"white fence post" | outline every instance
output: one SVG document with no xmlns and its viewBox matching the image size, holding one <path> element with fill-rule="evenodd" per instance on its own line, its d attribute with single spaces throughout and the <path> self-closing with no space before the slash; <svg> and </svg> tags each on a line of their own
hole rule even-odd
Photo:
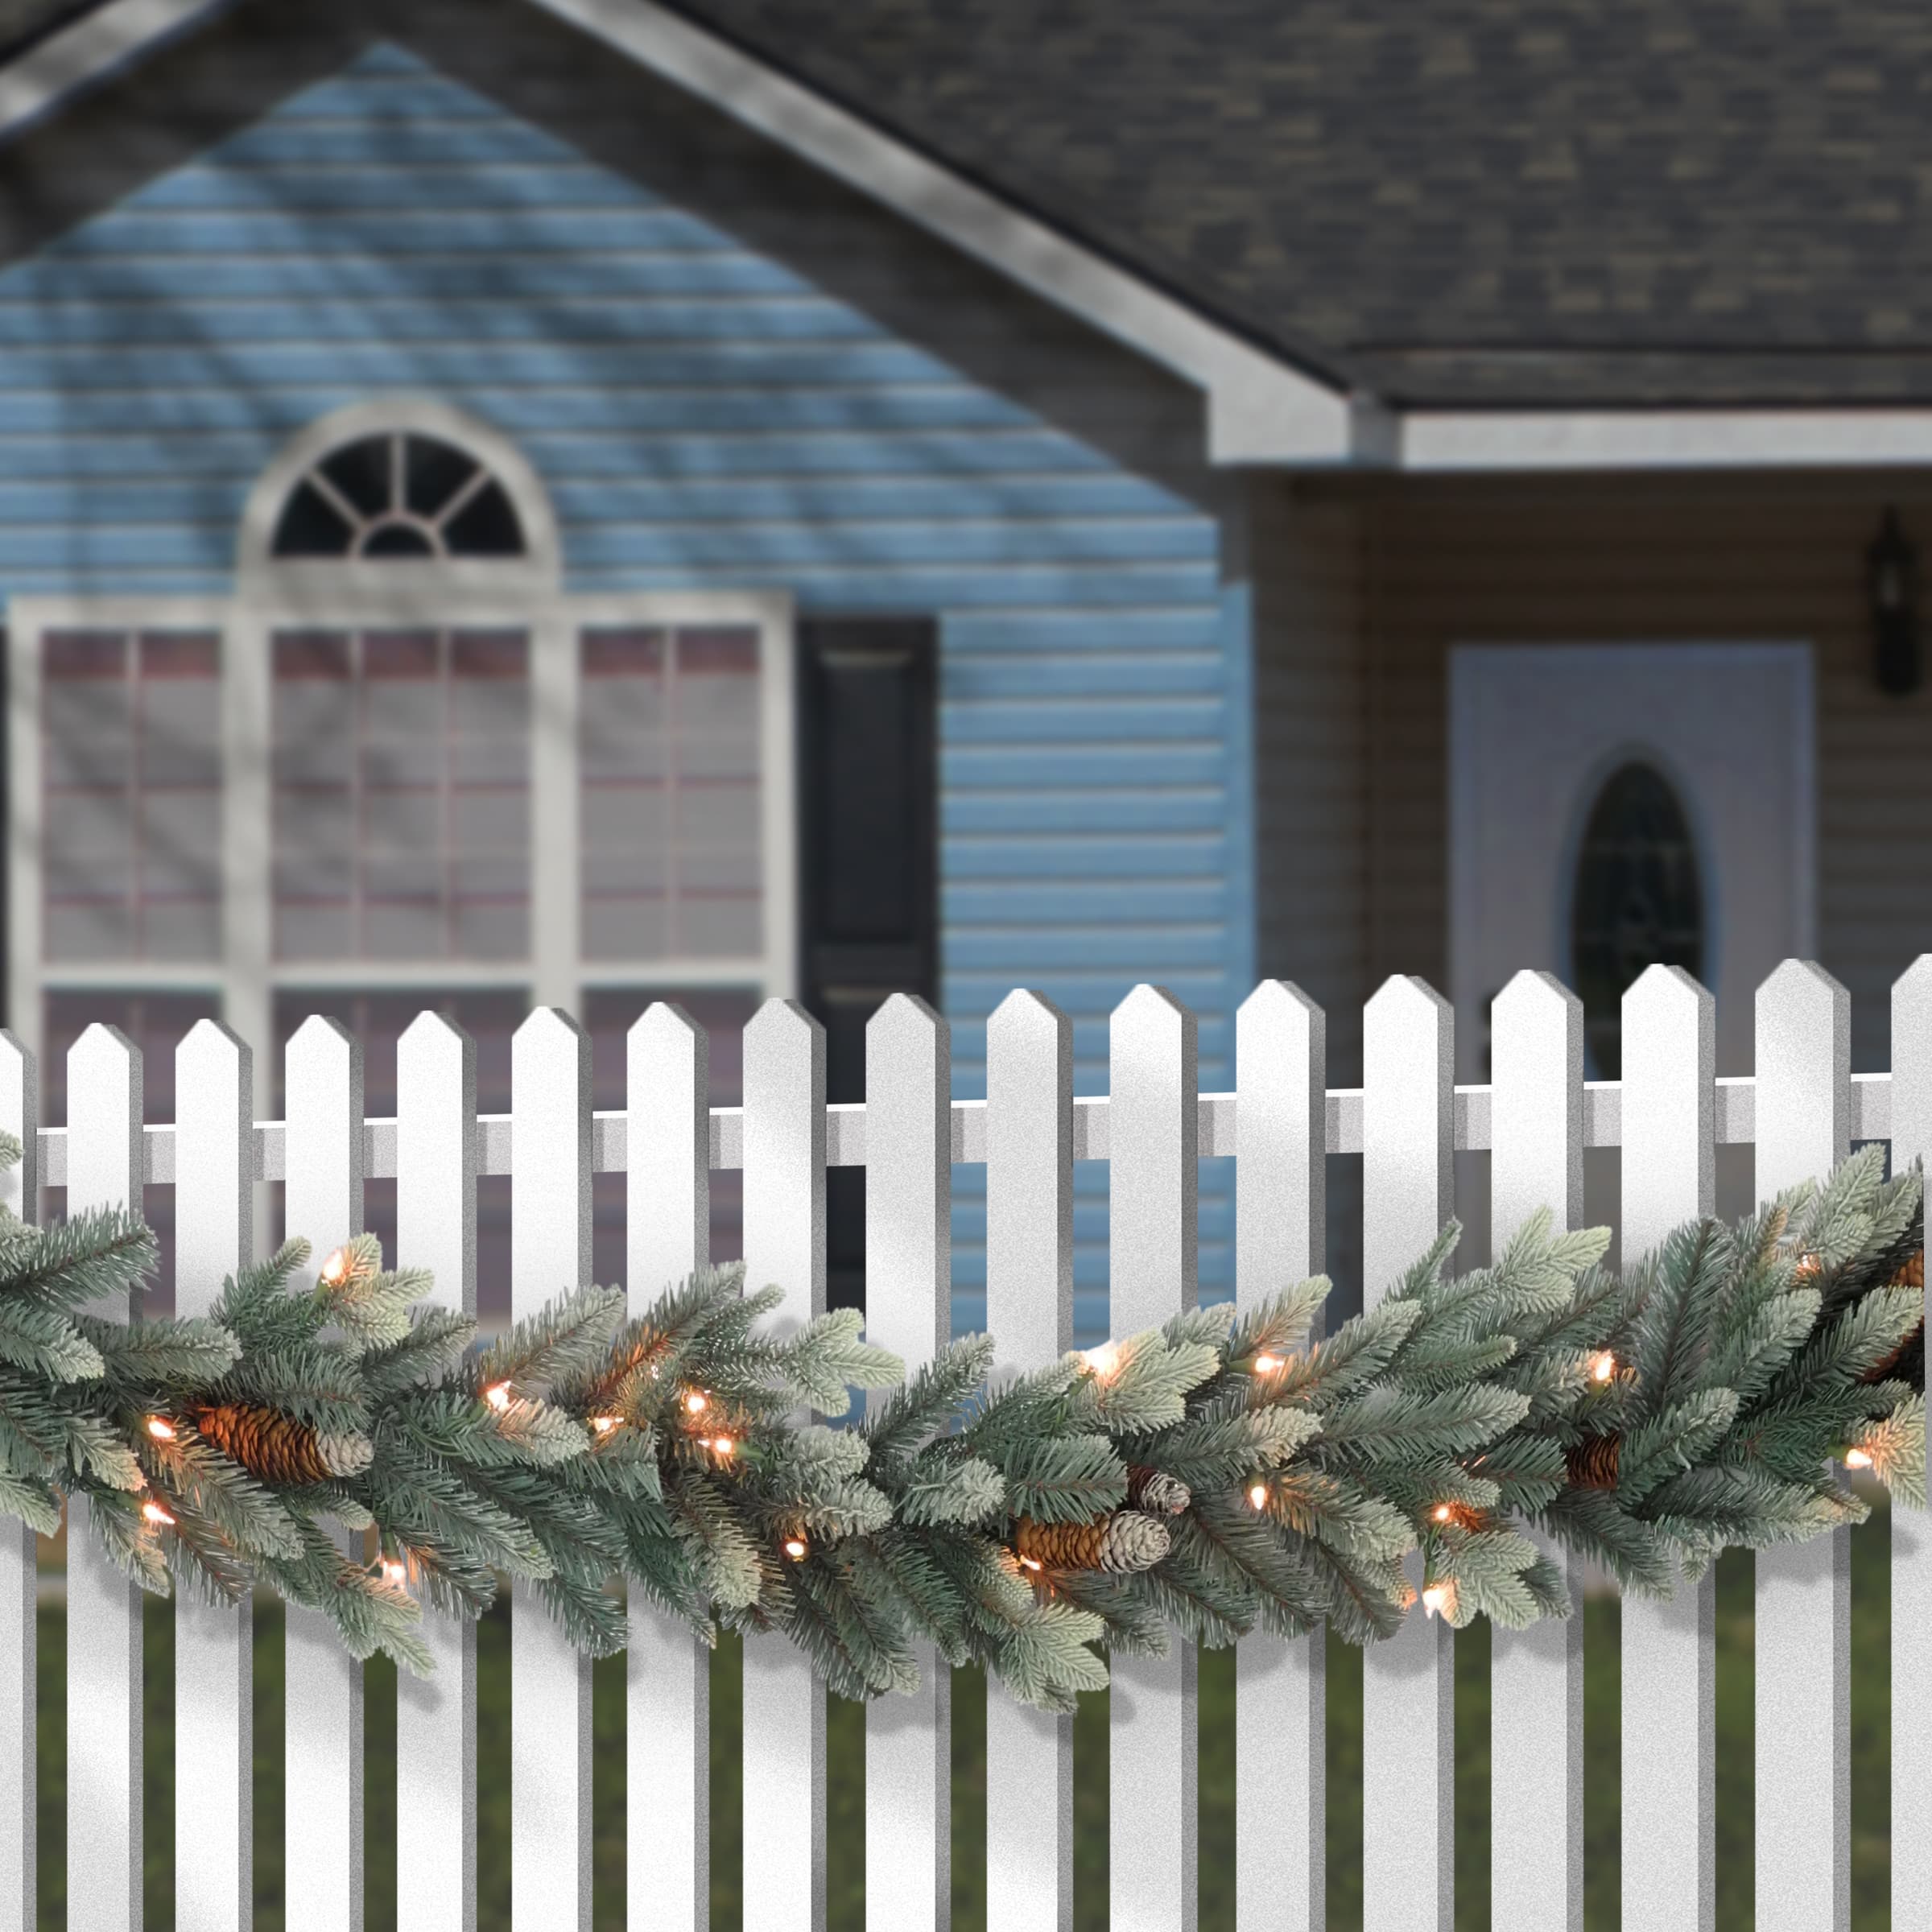
<svg viewBox="0 0 1932 1932">
<path fill-rule="evenodd" d="M 138 1932 L 142 1922 L 142 1623 L 141 1592 L 106 1556 L 88 1522 L 89 1505 L 78 1497 L 69 1504 L 68 1546 L 67 1855 L 68 1923 L 95 1932 Z M 140 1052 L 118 1030 L 95 1023 L 69 1049 L 67 1196 L 69 1219 L 89 1208 L 142 1207 L 142 1071 Z M 91 1307 L 92 1314 L 125 1323 L 130 1304 L 117 1300 Z"/>
<path fill-rule="evenodd" d="M 1925 1827 L 1926 1796 L 1932 1792 L 1932 1527 L 1925 1512 L 1894 1505 L 1890 1513 L 1892 1554 L 1891 1901 L 1893 1932 L 1932 1932 L 1932 1831 Z M 1920 956 L 1894 985 L 1892 998 L 1892 1170 L 1897 1174 L 1916 1161 L 1932 1168 L 1932 953 Z"/>
<path fill-rule="evenodd" d="M 518 1932 L 588 1932 L 591 1922 L 591 1663 L 556 1623 L 534 1588 L 518 1585 L 512 1604 L 512 1922 Z M 534 1316 L 557 1296 L 588 1283 L 591 1270 L 592 1201 L 590 1042 L 575 1021 L 556 1008 L 535 1009 L 519 1026 L 512 1041 L 512 1314 L 518 1321 Z"/>
<path fill-rule="evenodd" d="M 1492 1633 L 1492 1932 L 1583 1932 L 1583 1616 L 1573 1587 L 1571 1616 L 1513 1633 L 1496 1627 Z M 1581 1002 L 1548 972 L 1519 972 L 1492 1006 L 1492 1253 L 1496 1255 L 1534 1212 L 1547 1208 L 1559 1229 L 1575 1228 L 1583 1216 L 1583 1010 Z M 1570 1560 L 1561 1549 L 1538 1538 L 1569 1575 Z"/>
<path fill-rule="evenodd" d="M 1110 1331 L 1119 1336 L 1141 1332 L 1196 1306 L 1198 1290 L 1198 1022 L 1166 989 L 1141 984 L 1115 1010 L 1111 1018 L 1109 1133 Z M 1194 1932 L 1197 1917 L 1198 1650 L 1177 1636 L 1167 1657 L 1119 1656 L 1112 1660 L 1109 1785 L 1133 1799 L 1110 1807 L 1109 1924 L 1115 1932 Z"/>
<path fill-rule="evenodd" d="M 825 1307 L 825 1060 L 824 1028 L 794 1001 L 768 1000 L 746 1026 L 744 1038 L 744 1240 L 748 1288 L 777 1284 L 786 1294 L 782 1322 L 793 1327 Z M 790 1640 L 775 1634 L 746 1637 L 744 1647 L 744 1918 L 760 1932 L 824 1932 L 825 1916 L 825 1695 L 824 1685 Z"/>
<path fill-rule="evenodd" d="M 627 1663 L 626 1803 L 627 1893 L 630 1924 L 707 1932 L 709 1901 L 709 1649 L 686 1624 L 653 1607 L 639 1591 L 632 1594 Z M 703 1269 L 709 1261 L 709 1135 L 708 1042 L 704 1032 L 677 1007 L 657 1001 L 632 1026 L 627 1037 L 626 1258 L 629 1314 L 639 1316 L 667 1288 Z"/>
<path fill-rule="evenodd" d="M 175 1600 L 175 1915 L 178 1926 L 238 1932 L 253 1924 L 253 1604 L 212 1606 L 182 1591 Z M 175 1054 L 175 1307 L 179 1316 L 205 1315 L 213 1310 L 225 1278 L 254 1260 L 253 1051 L 226 1027 L 204 1018 L 178 1045 Z"/>
<path fill-rule="evenodd" d="M 428 1609 L 421 1630 L 435 1659 L 435 1674 L 427 1679 L 398 1672 L 397 1691 L 397 1921 L 416 1932 L 473 1932 L 477 1923 L 477 1672 L 475 1623 Z M 423 1010 L 402 1034 L 397 1044 L 397 1265 L 430 1269 L 433 1303 L 472 1316 L 476 1313 L 477 1199 L 476 1049 L 469 1037 L 440 1013 Z"/>
<path fill-rule="evenodd" d="M 364 1667 L 345 1652 L 331 1621 L 321 1613 L 290 1605 L 286 1614 L 285 1862 L 287 1909 L 291 1932 L 361 1932 L 364 1913 Z M 288 1238 L 305 1237 L 313 1246 L 306 1277 L 311 1281 L 329 1252 L 362 1228 L 364 1202 L 364 1098 L 361 1048 L 336 1022 L 312 1015 L 288 1041 L 285 1055 L 285 1230 Z"/>
<path fill-rule="evenodd" d="M 1450 1930 L 1453 1922 L 1453 1633 L 1446 1621 L 1426 1616 L 1417 1604 L 1393 1639 L 1370 1645 L 1363 1657 L 1364 1926 Z M 1452 1212 L 1453 1009 L 1421 979 L 1397 976 L 1386 981 L 1364 1007 L 1363 1144 L 1364 1307 L 1372 1307 L 1431 1244 Z M 1420 1559 L 1412 1554 L 1406 1563 L 1411 1587 L 1420 1591 Z"/>
<path fill-rule="evenodd" d="M 0 1521 L 0 1932 L 34 1932 L 36 1919 L 36 1537 L 24 1522 Z M 23 1149 L 21 1163 L 0 1176 L 0 1202 L 25 1221 L 38 1220 L 38 1082 L 35 1059 L 10 1032 L 0 1030 L 0 1129 L 14 1134 Z"/>
<path fill-rule="evenodd" d="M 872 1017 L 867 1026 L 865 1281 L 868 1340 L 901 1356 L 909 1376 L 929 1362 L 950 1338 L 951 1071 L 949 1027 L 923 1000 L 895 993 Z M 921 1682 L 916 1694 L 876 1699 L 866 1707 L 866 1916 L 868 1932 L 945 1932 L 950 1923 L 950 1669 L 929 1642 L 917 1647 Z"/>
<path fill-rule="evenodd" d="M 1622 1605 L 1621 1923 L 1624 1932 L 1711 1932 L 1715 1922 L 1715 1587 L 1711 1571 L 1666 1603 L 1626 1594 Z M 1715 1009 L 1711 994 L 1681 968 L 1653 964 L 1624 993 L 1622 1005 L 1622 1263 L 1629 1269 L 1683 1221 L 1715 1212 Z"/>
<path fill-rule="evenodd" d="M 1237 1305 L 1245 1312 L 1299 1281 L 1321 1272 L 1326 1263 L 1326 1028 L 1323 1011 L 1292 985 L 1269 980 L 1256 989 L 1240 1009 L 1236 1022 L 1236 1261 Z M 1319 1932 L 1326 1922 L 1326 1630 L 1289 1642 L 1258 1633 L 1239 1642 L 1236 1661 L 1236 1932 Z"/>
<path fill-rule="evenodd" d="M 1050 1365 L 1072 1345 L 1072 1034 L 1071 1020 L 1038 993 L 1014 991 L 989 1018 L 987 1028 L 986 1188 L 987 1321 L 997 1347 L 996 1374 L 1007 1376 Z M 1022 1707 L 989 1681 L 986 1710 L 986 1761 L 1000 1769 L 987 1783 L 987 1932 L 1072 1932 L 1072 1719 Z"/>
<path fill-rule="evenodd" d="M 1804 1544 L 1761 1551 L 1756 1555 L 1755 1691 L 1756 1926 L 1759 1932 L 1848 1932 L 1850 1920 L 1850 1554 L 1847 1529 L 1840 1529 Z M 1850 999 L 1845 989 L 1815 964 L 1786 960 L 1758 989 L 1756 1016 L 1756 1190 L 1761 1203 L 1801 1180 L 1823 1176 L 1848 1153 L 1850 1123 Z"/>
</svg>

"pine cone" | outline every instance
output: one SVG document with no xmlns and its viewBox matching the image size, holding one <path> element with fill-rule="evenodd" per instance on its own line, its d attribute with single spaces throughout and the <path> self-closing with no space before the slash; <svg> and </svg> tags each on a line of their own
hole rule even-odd
<svg viewBox="0 0 1932 1932">
<path fill-rule="evenodd" d="M 1124 1509 L 1093 1522 L 1081 1524 L 1045 1524 L 1022 1516 L 1016 1523 L 1015 1548 L 1021 1558 L 1047 1568 L 1066 1570 L 1099 1570 L 1125 1574 L 1150 1568 L 1167 1554 L 1170 1541 L 1166 1527 L 1157 1518 L 1137 1511 Z"/>
<path fill-rule="evenodd" d="M 1128 1469 L 1127 1506 L 1154 1514 L 1179 1515 L 1191 1505 L 1191 1492 L 1187 1485 L 1170 1476 L 1144 1465 L 1130 1465 Z"/>
<path fill-rule="evenodd" d="M 1575 1488 L 1615 1490 L 1619 1479 L 1620 1438 L 1615 1435 L 1590 1437 L 1565 1449 L 1565 1456 L 1568 1480 Z"/>
<path fill-rule="evenodd" d="M 1893 1278 L 1892 1285 L 1923 1288 L 1925 1282 L 1925 1253 L 1922 1248 L 1910 1257 Z"/>
<path fill-rule="evenodd" d="M 265 1483 L 289 1486 L 312 1484 L 361 1472 L 373 1459 L 373 1444 L 358 1433 L 323 1435 L 303 1422 L 270 1408 L 242 1402 L 207 1407 L 196 1413 L 195 1423 L 200 1435 Z"/>
</svg>

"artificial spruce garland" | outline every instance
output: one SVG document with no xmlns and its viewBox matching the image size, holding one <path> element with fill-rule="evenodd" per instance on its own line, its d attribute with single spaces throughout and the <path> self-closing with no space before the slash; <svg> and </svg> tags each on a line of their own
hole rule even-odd
<svg viewBox="0 0 1932 1932">
<path fill-rule="evenodd" d="M 780 1340 L 759 1325 L 781 1298 L 722 1269 L 682 1284 L 633 1321 L 617 1290 L 581 1289 L 481 1348 L 467 1319 L 420 1303 L 427 1276 L 382 1269 L 374 1236 L 329 1256 L 312 1290 L 295 1288 L 302 1243 L 230 1280 L 209 1319 L 113 1323 L 80 1311 L 129 1293 L 153 1265 L 153 1238 L 131 1216 L 94 1212 L 42 1231 L 0 1214 L 0 1509 L 51 1534 L 72 1496 L 117 1561 L 145 1586 L 236 1600 L 258 1583 L 332 1617 L 349 1649 L 428 1669 L 421 1608 L 479 1616 L 507 1575 L 528 1582 L 579 1645 L 602 1655 L 627 1639 L 617 1578 L 708 1634 L 721 1627 L 786 1632 L 838 1691 L 865 1696 L 916 1682 L 922 1640 L 951 1664 L 979 1662 L 1025 1701 L 1059 1711 L 1106 1679 L 1095 1645 L 1133 1653 L 1332 1624 L 1358 1644 L 1391 1634 L 1414 1602 L 1402 1559 L 1420 1548 L 1422 1607 L 1459 1625 L 1481 1614 L 1512 1627 L 1571 1610 L 1563 1575 L 1525 1526 L 1599 1562 L 1633 1591 L 1663 1593 L 1728 1547 L 1798 1540 L 1866 1513 L 1831 1464 L 1868 1469 L 1902 1502 L 1924 1506 L 1923 1230 L 1919 1175 L 1885 1180 L 1876 1149 L 1734 1227 L 1694 1223 L 1620 1278 L 1598 1266 L 1608 1236 L 1529 1223 L 1490 1268 L 1447 1278 L 1453 1225 L 1378 1307 L 1311 1344 L 1325 1280 L 1293 1286 L 1249 1314 L 1211 1307 L 989 1390 L 990 1340 L 956 1342 L 850 1429 L 797 1423 L 799 1409 L 843 1414 L 848 1387 L 890 1388 L 901 1364 L 862 1340 L 856 1311 L 834 1311 Z M 367 1562 L 342 1555 L 336 1527 L 361 1533 Z"/>
</svg>

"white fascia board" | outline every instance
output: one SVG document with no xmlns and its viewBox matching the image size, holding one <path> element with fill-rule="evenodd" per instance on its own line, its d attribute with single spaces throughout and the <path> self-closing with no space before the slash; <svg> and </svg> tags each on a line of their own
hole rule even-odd
<svg viewBox="0 0 1932 1932">
<path fill-rule="evenodd" d="M 1484 473 L 1918 466 L 1932 463 L 1932 408 L 1733 410 L 1684 408 L 1591 411 L 1411 411 L 1399 418 L 1396 462 L 1404 472 Z"/>
<path fill-rule="evenodd" d="M 122 66 L 151 52 L 157 45 L 226 9 L 233 0 L 115 0 L 50 36 L 0 72 L 0 142 L 14 137 L 32 126 L 79 90 L 109 78 Z"/>
<path fill-rule="evenodd" d="M 1350 398 L 1213 324 L 1187 307 L 650 0 L 535 0 L 547 10 L 609 45 L 1201 389 L 1208 399 L 1209 458 L 1216 463 L 1314 465 L 1352 462 L 1356 456 L 1356 426 Z"/>
</svg>

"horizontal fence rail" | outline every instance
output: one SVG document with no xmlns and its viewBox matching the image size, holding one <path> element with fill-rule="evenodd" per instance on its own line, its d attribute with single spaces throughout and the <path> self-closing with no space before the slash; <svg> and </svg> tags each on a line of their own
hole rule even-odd
<svg viewBox="0 0 1932 1932">
<path fill-rule="evenodd" d="M 1756 1141 L 1757 1081 L 1748 1076 L 1716 1076 L 1712 1084 L 1715 1146 L 1751 1146 Z M 1849 1137 L 1856 1142 L 1891 1139 L 1893 1075 L 1880 1072 L 1852 1075 Z M 1492 1151 L 1493 1088 L 1466 1084 L 1453 1088 L 1451 1147 L 1455 1153 Z M 828 1103 L 824 1108 L 827 1167 L 866 1167 L 867 1105 L 861 1103 Z M 1216 1092 L 1196 1097 L 1199 1158 L 1235 1159 L 1238 1150 L 1238 1095 Z M 1602 1080 L 1584 1085 L 1583 1145 L 1590 1150 L 1622 1146 L 1623 1083 Z M 1325 1092 L 1325 1152 L 1334 1156 L 1363 1154 L 1363 1089 L 1348 1087 Z M 1074 1097 L 1071 1157 L 1076 1162 L 1110 1160 L 1110 1098 L 1104 1096 Z M 591 1166 L 594 1174 L 629 1171 L 628 1110 L 597 1110 L 592 1116 Z M 476 1172 L 485 1177 L 512 1174 L 513 1116 L 481 1113 L 474 1119 Z M 986 1162 L 986 1101 L 956 1099 L 950 1103 L 951 1161 L 976 1166 Z M 708 1166 L 716 1172 L 744 1168 L 744 1108 L 723 1106 L 708 1109 Z M 369 1117 L 364 1124 L 364 1174 L 369 1180 L 398 1177 L 397 1121 L 393 1117 Z M 176 1127 L 150 1124 L 143 1130 L 143 1180 L 148 1184 L 171 1185 L 176 1179 Z M 265 1121 L 253 1127 L 253 1178 L 264 1182 L 287 1179 L 284 1124 Z M 43 1185 L 66 1185 L 68 1129 L 43 1126 L 38 1134 Z"/>
<path fill-rule="evenodd" d="M 1624 996 L 1620 1080 L 1584 1081 L 1581 1005 L 1549 974 L 1518 974 L 1492 1007 L 1492 1083 L 1453 1085 L 1455 1014 L 1421 980 L 1391 979 L 1364 1009 L 1364 1086 L 1329 1088 L 1323 1011 L 1285 982 L 1257 988 L 1235 1025 L 1236 1092 L 1199 1093 L 1196 1019 L 1163 990 L 1137 988 L 1113 1015 L 1108 1096 L 1075 1096 L 1071 1020 L 1035 993 L 1012 993 L 986 1023 L 986 1100 L 954 1100 L 947 1022 L 920 1002 L 895 996 L 869 1026 L 865 1103 L 826 1104 L 824 1030 L 794 1003 L 769 1001 L 745 1029 L 744 1105 L 710 1107 L 707 1036 L 676 1008 L 653 1005 L 629 1033 L 623 1110 L 592 1112 L 588 1036 L 553 1009 L 531 1013 L 514 1039 L 510 1113 L 477 1113 L 475 1046 L 445 1018 L 424 1013 L 399 1043 L 396 1117 L 365 1117 L 361 1046 L 333 1022 L 310 1019 L 287 1046 L 286 1121 L 252 1119 L 258 1071 L 246 1042 L 204 1021 L 180 1048 L 176 1123 L 143 1123 L 141 1054 L 111 1028 L 91 1027 L 69 1053 L 68 1124 L 41 1125 L 33 1058 L 0 1034 L 0 1122 L 27 1150 L 0 1196 L 31 1217 L 46 1186 L 76 1207 L 175 1188 L 178 1306 L 205 1310 L 225 1273 L 260 1244 L 252 1182 L 286 1181 L 288 1227 L 324 1249 L 362 1228 L 365 1183 L 397 1180 L 397 1261 L 432 1267 L 439 1301 L 475 1310 L 479 1178 L 510 1175 L 512 1298 L 522 1315 L 588 1274 L 593 1175 L 622 1173 L 630 1307 L 708 1259 L 711 1174 L 741 1170 L 749 1271 L 784 1290 L 783 1322 L 824 1306 L 827 1170 L 865 1167 L 868 1331 L 916 1367 L 951 1333 L 952 1164 L 985 1165 L 986 1306 L 1003 1373 L 1046 1365 L 1072 1344 L 1075 1164 L 1110 1163 L 1111 1327 L 1122 1333 L 1193 1305 L 1200 1160 L 1235 1161 L 1235 1294 L 1242 1306 L 1324 1265 L 1328 1155 L 1362 1156 L 1364 1297 L 1371 1306 L 1455 1208 L 1455 1153 L 1488 1151 L 1490 1228 L 1499 1241 L 1540 1208 L 1580 1225 L 1585 1149 L 1623 1148 L 1617 1221 L 1630 1254 L 1715 1203 L 1715 1149 L 1753 1146 L 1759 1196 L 1825 1170 L 1857 1141 L 1889 1140 L 1894 1164 L 1932 1155 L 1932 955 L 1893 989 L 1890 1071 L 1850 1072 L 1848 996 L 1814 964 L 1786 961 L 1757 994 L 1754 1076 L 1715 1077 L 1711 996 L 1679 970 L 1653 967 Z M 252 1917 L 249 1615 L 176 1606 L 180 1806 L 173 1821 L 141 1816 L 141 1620 L 127 1588 L 80 1538 L 68 1550 L 68 1892 L 76 1926 L 139 1926 L 142 1832 L 175 1831 L 178 1923 L 239 1931 Z M 1844 1932 L 1848 1925 L 1848 1572 L 1843 1533 L 1757 1563 L 1757 1924 L 1780 1932 Z M 1710 1577 L 1667 1604 L 1632 1602 L 1621 1622 L 1623 1922 L 1627 1932 L 1710 1932 L 1714 1922 L 1714 1601 Z M 1498 1932 L 1581 1932 L 1583 1619 L 1493 1638 L 1492 1923 Z M 1321 1635 L 1293 1644 L 1250 1637 L 1236 1657 L 1236 1921 L 1241 1932 L 1313 1932 L 1326 1922 L 1324 1648 Z M 1452 1633 L 1418 1619 L 1364 1669 L 1364 1909 L 1371 1926 L 1454 1923 Z M 628 1922 L 704 1932 L 709 1919 L 709 1657 L 696 1639 L 637 1604 L 626 1667 Z M 518 1932 L 590 1924 L 591 1733 L 588 1670 L 522 1591 L 511 1600 L 512 1915 Z M 1118 1932 L 1194 1932 L 1197 1910 L 1195 1658 L 1117 1663 L 1110 1723 L 1109 1924 Z M 768 1637 L 745 1646 L 745 1932 L 823 1932 L 828 1853 L 825 1697 L 788 1645 Z M 362 1676 L 316 1620 L 291 1616 L 287 1635 L 287 1919 L 291 1932 L 362 1923 Z M 405 1923 L 472 1932 L 477 1922 L 477 1650 L 469 1628 L 437 1629 L 438 1678 L 398 1694 L 397 1905 Z M 950 1678 L 867 1714 L 867 1932 L 944 1932 L 951 1918 Z M 1071 1721 L 1018 1708 L 996 1690 L 989 1702 L 985 1890 L 989 1932 L 1071 1932 L 1075 1871 Z M 1893 1923 L 1932 1926 L 1932 1848 L 1913 1826 L 1932 1764 L 1932 1537 L 1904 1510 L 1893 1517 Z M 0 1932 L 35 1924 L 35 1550 L 31 1538 L 0 1524 Z"/>
</svg>

